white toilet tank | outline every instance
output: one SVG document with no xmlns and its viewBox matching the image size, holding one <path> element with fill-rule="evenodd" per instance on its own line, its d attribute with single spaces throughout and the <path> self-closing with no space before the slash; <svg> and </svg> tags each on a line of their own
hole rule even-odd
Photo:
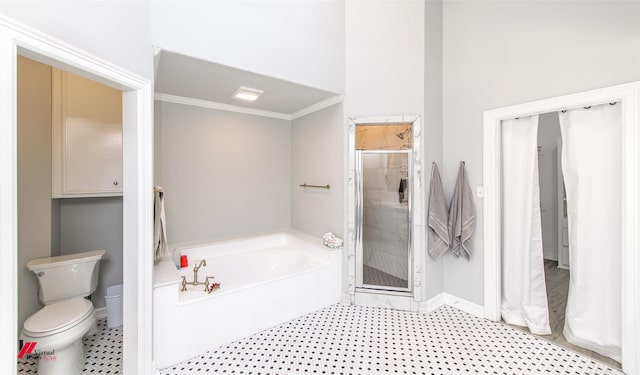
<svg viewBox="0 0 640 375">
<path fill-rule="evenodd" d="M 85 297 L 90 295 L 96 290 L 99 271 L 99 263 L 106 250 L 96 250 L 81 253 L 52 257 L 33 259 L 27 263 L 27 268 L 37 275 L 39 288 L 38 292 L 40 304 L 47 305 L 62 300 L 77 297 Z"/>
</svg>

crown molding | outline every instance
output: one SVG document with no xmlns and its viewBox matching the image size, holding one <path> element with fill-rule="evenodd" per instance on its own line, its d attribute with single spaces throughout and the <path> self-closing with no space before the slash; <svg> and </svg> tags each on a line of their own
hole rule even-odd
<svg viewBox="0 0 640 375">
<path fill-rule="evenodd" d="M 292 120 L 291 115 L 283 113 L 269 111 L 238 106 L 222 103 L 203 100 L 179 96 L 155 92 L 154 100 L 160 101 L 193 106 L 211 109 L 240 113 L 265 117 L 287 120 Z"/>
<path fill-rule="evenodd" d="M 344 97 L 343 95 L 336 95 L 338 96 L 331 97 L 302 109 L 295 112 L 290 115 L 292 119 L 296 119 L 326 108 L 342 102 Z"/>
<path fill-rule="evenodd" d="M 265 117 L 287 120 L 291 121 L 304 116 L 342 102 L 344 97 L 343 95 L 338 95 L 324 100 L 290 114 L 264 110 L 256 109 L 216 102 L 156 92 L 153 98 L 158 101 L 194 106 L 204 108 L 240 113 Z"/>
</svg>

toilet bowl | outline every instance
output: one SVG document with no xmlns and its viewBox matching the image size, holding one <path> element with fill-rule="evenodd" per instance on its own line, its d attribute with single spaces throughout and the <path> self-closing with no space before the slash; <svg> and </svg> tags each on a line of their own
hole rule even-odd
<svg viewBox="0 0 640 375">
<path fill-rule="evenodd" d="M 97 286 L 98 264 L 105 252 L 104 249 L 90 252 L 55 257 L 35 259 L 27 263 L 27 268 L 37 275 L 39 287 L 38 293 L 40 302 L 44 307 L 32 315 L 25 322 L 19 338 L 25 343 L 30 343 L 32 351 L 26 354 L 35 355 L 38 360 L 38 374 L 42 375 L 69 374 L 81 374 L 85 364 L 83 337 L 97 332 L 97 323 L 94 307 L 91 301 L 85 298 L 93 293 Z"/>
<path fill-rule="evenodd" d="M 85 358 L 82 338 L 86 335 L 96 331 L 96 321 L 94 308 L 91 302 L 81 297 L 79 297 L 46 306 L 26 320 L 20 338 L 25 342 L 35 342 L 34 352 L 39 355 L 38 374 L 70 374 L 81 373 L 85 364 Z"/>
</svg>

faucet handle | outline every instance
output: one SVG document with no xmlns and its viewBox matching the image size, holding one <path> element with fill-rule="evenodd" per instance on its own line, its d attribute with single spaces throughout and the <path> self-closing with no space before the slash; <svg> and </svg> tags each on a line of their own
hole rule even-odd
<svg viewBox="0 0 640 375">
<path fill-rule="evenodd" d="M 181 291 L 187 291 L 186 284 L 187 284 L 186 279 L 186 277 L 185 276 L 181 276 L 182 281 L 181 282 Z"/>
<path fill-rule="evenodd" d="M 209 279 L 214 279 L 214 277 L 212 276 L 206 276 L 205 279 L 205 284 L 204 282 L 205 288 L 205 292 L 210 293 L 213 291 L 209 288 L 210 282 L 209 284 Z"/>
</svg>

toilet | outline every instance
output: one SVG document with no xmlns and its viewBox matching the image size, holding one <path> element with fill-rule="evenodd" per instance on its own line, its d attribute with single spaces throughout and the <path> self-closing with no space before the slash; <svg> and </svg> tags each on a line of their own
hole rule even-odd
<svg viewBox="0 0 640 375">
<path fill-rule="evenodd" d="M 27 263 L 27 268 L 35 274 L 38 280 L 38 291 L 39 301 L 44 307 L 27 319 L 24 324 L 20 338 L 25 343 L 35 343 L 32 354 L 41 354 L 38 363 L 38 374 L 44 375 L 53 374 L 82 374 L 85 362 L 83 337 L 97 333 L 97 323 L 93 304 L 88 298 L 97 288 L 99 269 L 98 265 L 104 254 L 104 249 L 87 252 L 53 257 L 33 259 Z"/>
</svg>

